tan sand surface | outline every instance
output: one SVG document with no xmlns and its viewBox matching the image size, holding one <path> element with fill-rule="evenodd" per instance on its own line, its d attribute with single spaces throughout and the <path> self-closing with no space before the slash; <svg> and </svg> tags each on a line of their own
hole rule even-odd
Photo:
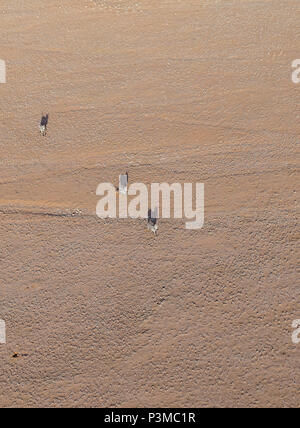
<svg viewBox="0 0 300 428">
<path fill-rule="evenodd" d="M 0 407 L 126 406 L 152 407 L 300 406 L 300 346 L 291 343 L 292 321 L 300 317 L 300 293 L 297 266 L 299 255 L 299 120 L 300 86 L 291 82 L 291 62 L 300 56 L 299 0 L 25 0 L 0 1 L 0 58 L 7 62 L 7 84 L 0 84 L 0 317 L 7 322 L 7 345 L 0 345 Z M 183 220 L 160 220 L 158 237 L 153 237 L 141 220 L 99 220 L 96 215 L 96 188 L 100 182 L 117 183 L 119 174 L 128 170 L 131 182 L 205 182 L 205 226 L 202 230 L 186 231 Z M 42 113 L 50 115 L 47 138 L 39 135 L 38 126 Z"/>
</svg>

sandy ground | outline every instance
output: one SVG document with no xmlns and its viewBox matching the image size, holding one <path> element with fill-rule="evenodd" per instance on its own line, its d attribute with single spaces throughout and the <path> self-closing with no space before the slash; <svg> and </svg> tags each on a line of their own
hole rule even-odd
<svg viewBox="0 0 300 428">
<path fill-rule="evenodd" d="M 300 295 L 297 262 L 299 239 L 297 185 L 299 181 L 299 115 L 300 87 L 291 82 L 291 61 L 300 57 L 299 0 L 98 0 L 2 0 L 0 14 L 0 57 L 7 62 L 7 83 L 0 86 L 0 315 L 7 323 L 7 345 L 0 345 L 0 406 L 102 406 L 192 406 L 300 406 L 300 346 L 291 343 L 292 321 L 300 317 Z M 128 170 L 131 182 L 205 182 L 205 228 L 197 231 L 186 231 L 183 220 L 161 220 L 158 238 L 154 238 L 141 220 L 99 220 L 95 214 L 99 182 L 117 182 L 119 173 Z M 42 112 L 50 115 L 47 138 L 39 137 L 38 126 Z M 11 358 L 16 351 L 20 358 Z"/>
</svg>

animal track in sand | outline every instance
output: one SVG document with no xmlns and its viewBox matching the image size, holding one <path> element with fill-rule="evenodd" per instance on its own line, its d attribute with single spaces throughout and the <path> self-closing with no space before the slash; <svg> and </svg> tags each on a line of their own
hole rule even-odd
<svg viewBox="0 0 300 428">
<path fill-rule="evenodd" d="M 133 1 L 128 4 L 128 0 L 125 5 L 123 0 L 92 0 L 93 3 L 102 9 L 110 11 L 121 12 L 125 13 L 134 12 L 141 12 L 141 6 L 137 1 Z"/>
</svg>

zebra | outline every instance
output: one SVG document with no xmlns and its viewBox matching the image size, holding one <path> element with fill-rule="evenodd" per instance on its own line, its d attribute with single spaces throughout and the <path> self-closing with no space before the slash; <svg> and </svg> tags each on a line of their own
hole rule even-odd
<svg viewBox="0 0 300 428">
<path fill-rule="evenodd" d="M 42 113 L 42 116 L 41 121 L 39 127 L 40 133 L 42 136 L 46 136 L 47 132 L 47 126 L 49 117 L 48 113 L 45 117 Z"/>
<path fill-rule="evenodd" d="M 158 227 L 156 214 L 152 213 L 150 208 L 148 211 L 148 215 L 147 224 L 148 230 L 152 231 L 154 234 L 155 236 L 157 233 Z"/>
<path fill-rule="evenodd" d="M 40 123 L 39 127 L 40 133 L 42 136 L 46 136 L 47 130 L 45 125 L 41 125 Z"/>
</svg>

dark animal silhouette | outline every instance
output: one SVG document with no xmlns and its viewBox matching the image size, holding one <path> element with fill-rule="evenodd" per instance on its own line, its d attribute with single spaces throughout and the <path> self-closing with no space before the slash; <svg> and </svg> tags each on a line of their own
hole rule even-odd
<svg viewBox="0 0 300 428">
<path fill-rule="evenodd" d="M 152 213 L 151 209 L 149 209 L 148 212 L 148 217 L 147 224 L 148 230 L 151 230 L 154 234 L 155 236 L 157 233 L 158 227 L 156 213 Z"/>
<path fill-rule="evenodd" d="M 47 127 L 48 123 L 49 117 L 48 113 L 45 117 L 42 113 L 41 123 L 40 121 L 39 129 L 42 136 L 46 136 L 47 132 Z"/>
</svg>

